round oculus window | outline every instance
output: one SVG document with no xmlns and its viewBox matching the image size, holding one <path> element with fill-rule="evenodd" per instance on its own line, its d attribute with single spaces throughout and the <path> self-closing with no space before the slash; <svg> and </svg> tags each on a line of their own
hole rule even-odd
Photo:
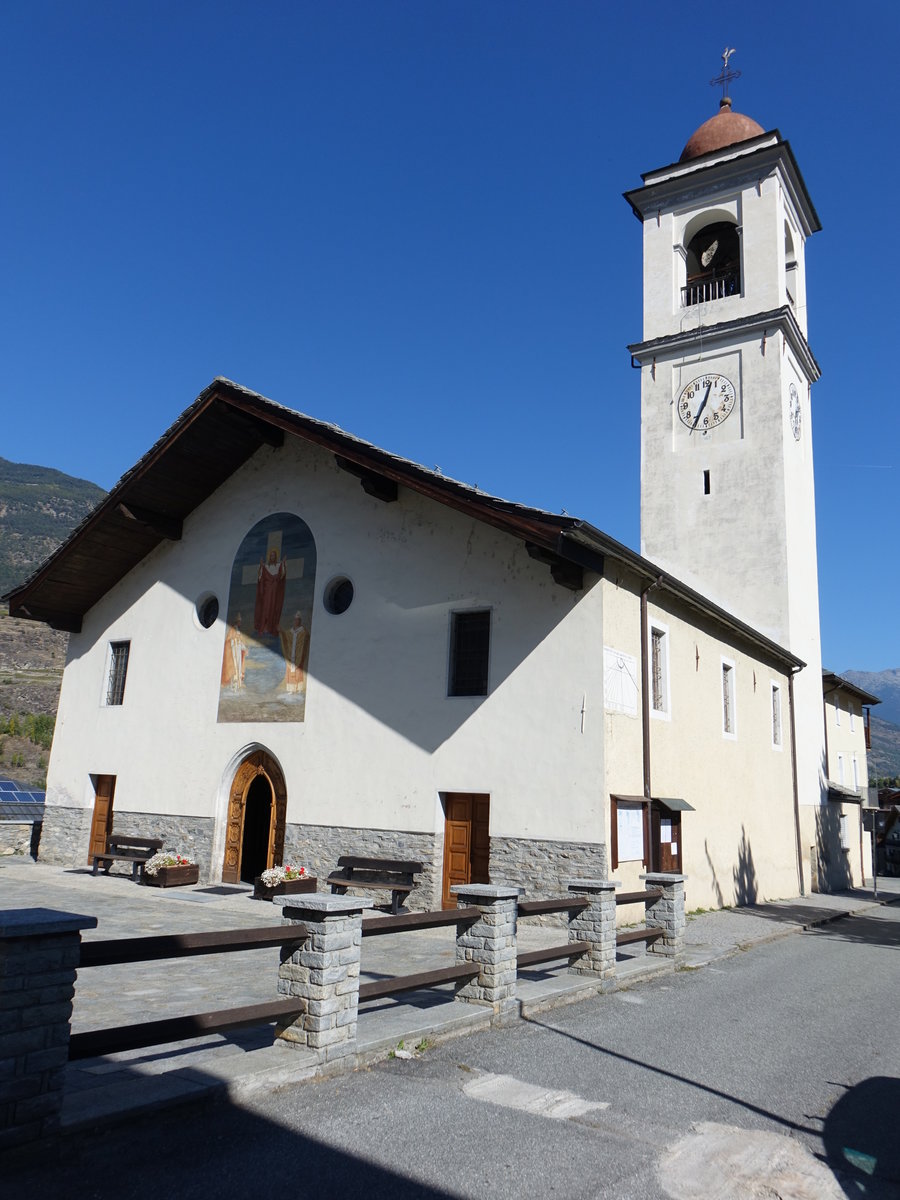
<svg viewBox="0 0 900 1200">
<path fill-rule="evenodd" d="M 195 606 L 196 617 L 200 626 L 205 629 L 211 628 L 217 620 L 219 612 L 219 600 L 214 594 L 205 594 L 198 599 Z"/>
<path fill-rule="evenodd" d="M 334 615 L 339 615 L 347 611 L 353 601 L 354 593 L 354 587 L 349 578 L 343 576 L 332 579 L 326 586 L 324 594 L 324 605 L 327 611 Z"/>
</svg>

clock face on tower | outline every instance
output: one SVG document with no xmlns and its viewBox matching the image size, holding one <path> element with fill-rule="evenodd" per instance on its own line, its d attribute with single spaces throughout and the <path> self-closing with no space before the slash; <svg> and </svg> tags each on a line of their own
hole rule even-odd
<svg viewBox="0 0 900 1200">
<path fill-rule="evenodd" d="M 682 389 L 677 402 L 679 419 L 693 432 L 708 433 L 723 423 L 732 412 L 736 402 L 736 390 L 729 378 L 717 373 L 709 373 L 695 378 Z"/>
<path fill-rule="evenodd" d="M 792 431 L 795 440 L 799 440 L 801 435 L 801 410 L 798 389 L 792 381 L 789 391 L 789 418 Z"/>
</svg>

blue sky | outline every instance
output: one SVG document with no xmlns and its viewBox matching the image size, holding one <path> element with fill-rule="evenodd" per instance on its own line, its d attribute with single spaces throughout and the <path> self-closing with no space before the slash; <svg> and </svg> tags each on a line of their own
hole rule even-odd
<svg viewBox="0 0 900 1200">
<path fill-rule="evenodd" d="M 641 338 L 640 228 L 621 196 L 645 171 L 676 160 L 691 131 L 716 111 L 719 92 L 710 86 L 727 42 L 743 77 L 732 86 L 735 108 L 789 138 L 824 227 L 807 248 L 810 343 L 824 373 L 813 391 L 823 658 L 829 668 L 876 670 L 900 666 L 900 626 L 895 617 L 900 572 L 894 516 L 900 434 L 891 351 L 897 342 L 897 71 L 880 48 L 896 46 L 900 25 L 896 3 L 863 1 L 833 16 L 819 3 L 784 3 L 776 10 L 709 4 L 431 0 L 296 3 L 59 3 L 7 0 L 0 43 L 4 185 L 0 191 L 3 252 L 0 316 L 3 458 L 52 466 L 109 487 L 219 373 L 409 457 L 506 497 L 581 516 L 636 549 L 639 545 L 639 381 L 624 346 Z"/>
</svg>

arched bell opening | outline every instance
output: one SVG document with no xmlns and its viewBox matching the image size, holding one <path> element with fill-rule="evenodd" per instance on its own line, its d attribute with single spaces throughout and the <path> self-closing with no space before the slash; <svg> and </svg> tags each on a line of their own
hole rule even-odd
<svg viewBox="0 0 900 1200">
<path fill-rule="evenodd" d="M 686 285 L 684 291 L 684 305 L 688 306 L 740 294 L 741 288 L 741 254 L 740 239 L 737 227 L 733 222 L 715 221 L 706 225 L 692 236 L 686 247 Z"/>
<path fill-rule="evenodd" d="M 227 883 L 251 882 L 266 868 L 283 864 L 286 811 L 286 790 L 283 773 L 275 759 L 264 750 L 256 750 L 243 759 L 236 771 L 230 790 L 222 880 Z"/>
<path fill-rule="evenodd" d="M 798 301 L 798 268 L 797 257 L 791 232 L 786 221 L 784 226 L 785 238 L 785 289 L 789 303 L 796 309 Z"/>
</svg>

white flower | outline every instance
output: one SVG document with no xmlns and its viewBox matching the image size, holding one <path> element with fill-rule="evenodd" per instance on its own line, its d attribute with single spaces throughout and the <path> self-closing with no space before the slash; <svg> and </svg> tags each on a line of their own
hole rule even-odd
<svg viewBox="0 0 900 1200">
<path fill-rule="evenodd" d="M 197 864 L 187 856 L 171 851 L 164 851 L 156 853 L 144 863 L 144 874 L 156 877 L 160 868 L 164 867 L 185 866 L 192 866 Z"/>
</svg>

